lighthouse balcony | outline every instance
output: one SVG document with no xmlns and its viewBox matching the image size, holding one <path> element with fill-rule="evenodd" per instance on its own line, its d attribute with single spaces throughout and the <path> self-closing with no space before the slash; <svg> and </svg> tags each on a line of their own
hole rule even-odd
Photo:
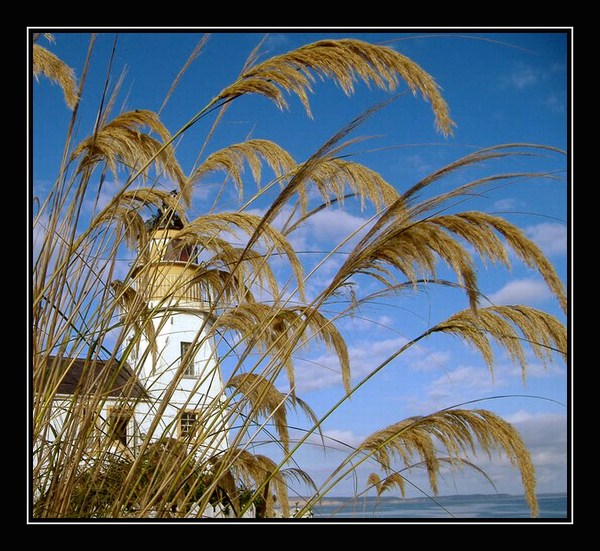
<svg viewBox="0 0 600 551">
<path fill-rule="evenodd" d="M 189 305 L 206 310 L 210 308 L 210 301 L 208 297 L 208 289 L 196 279 L 194 270 L 190 269 L 190 265 L 184 262 L 175 262 L 162 265 L 154 265 L 150 271 L 143 270 L 135 276 L 133 286 L 136 292 L 141 294 L 147 302 L 172 306 L 176 304 L 181 305 Z"/>
</svg>

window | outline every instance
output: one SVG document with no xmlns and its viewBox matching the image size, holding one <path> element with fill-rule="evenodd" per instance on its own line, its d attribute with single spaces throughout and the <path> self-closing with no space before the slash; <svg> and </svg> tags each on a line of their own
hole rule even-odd
<svg viewBox="0 0 600 551">
<path fill-rule="evenodd" d="M 186 262 L 193 261 L 196 255 L 196 251 L 194 247 L 185 243 L 181 240 L 176 238 L 169 241 L 163 256 L 163 261 L 179 261 Z"/>
<path fill-rule="evenodd" d="M 128 426 L 132 416 L 132 412 L 130 410 L 121 408 L 109 409 L 107 419 L 108 423 L 108 435 L 112 441 L 119 442 L 126 446 L 128 438 Z"/>
<path fill-rule="evenodd" d="M 183 375 L 187 377 L 193 377 L 196 375 L 195 370 L 195 364 L 192 356 L 190 355 L 184 360 L 187 362 L 185 368 Z M 192 342 L 181 342 L 181 361 L 183 361 L 186 355 L 192 346 Z"/>
<path fill-rule="evenodd" d="M 187 437 L 193 435 L 196 425 L 198 418 L 198 413 L 195 411 L 185 411 L 181 414 L 180 423 L 180 437 L 182 438 Z"/>
</svg>

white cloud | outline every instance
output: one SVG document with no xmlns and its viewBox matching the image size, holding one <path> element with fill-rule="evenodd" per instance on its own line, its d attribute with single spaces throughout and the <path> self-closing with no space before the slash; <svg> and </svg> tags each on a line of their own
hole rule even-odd
<svg viewBox="0 0 600 551">
<path fill-rule="evenodd" d="M 537 83 L 540 78 L 540 74 L 538 70 L 526 64 L 520 63 L 516 67 L 512 73 L 507 77 L 506 82 L 513 87 L 520 90 L 527 88 Z"/>
<path fill-rule="evenodd" d="M 342 382 L 340 364 L 336 355 L 327 353 L 313 359 L 297 359 L 297 365 L 302 367 L 296 369 L 296 388 L 299 393 L 336 386 L 341 386 Z M 359 341 L 353 346 L 349 347 L 350 365 L 352 380 L 356 382 L 377 367 L 392 354 L 401 348 L 408 340 L 402 337 L 377 341 Z"/>
<path fill-rule="evenodd" d="M 531 353 L 527 353 L 526 360 L 525 380 L 520 365 L 514 363 L 504 354 L 498 354 L 492 373 L 484 363 L 458 364 L 454 367 L 447 368 L 437 377 L 423 383 L 418 392 L 402 397 L 408 415 L 425 414 L 462 403 L 467 399 L 475 399 L 502 394 L 520 393 L 524 391 L 542 395 L 556 383 L 564 380 L 566 373 L 564 365 L 558 361 L 556 363 L 550 362 L 545 366 Z M 555 395 L 555 399 L 562 400 L 559 395 Z M 458 356 L 457 351 L 452 356 Z M 568 401 L 565 395 L 564 402 Z"/>
<path fill-rule="evenodd" d="M 429 173 L 432 169 L 432 165 L 421 156 L 422 155 L 414 154 L 406 157 L 401 160 L 405 168 L 415 172 L 421 175 Z"/>
<path fill-rule="evenodd" d="M 394 320 L 388 316 L 384 315 L 372 319 L 365 316 L 357 315 L 356 316 L 344 318 L 338 326 L 345 331 L 359 331 L 363 332 L 379 328 L 391 328 L 394 324 Z"/>
<path fill-rule="evenodd" d="M 268 36 L 265 42 L 265 46 L 269 48 L 278 48 L 287 46 L 290 43 L 289 38 L 286 34 L 280 33 L 272 33 L 268 35 Z"/>
<path fill-rule="evenodd" d="M 365 437 L 356 435 L 351 430 L 343 429 L 329 429 L 324 432 L 326 446 L 329 448 L 341 449 L 343 451 L 347 451 L 349 450 L 348 446 L 355 447 L 362 443 Z"/>
<path fill-rule="evenodd" d="M 299 248 L 317 249 L 324 250 L 338 244 L 344 239 L 356 231 L 362 232 L 361 228 L 368 223 L 368 218 L 354 215 L 345 210 L 338 208 L 326 208 L 309 217 L 288 236 L 288 240 Z M 280 230 L 288 220 L 292 211 L 291 207 L 286 205 L 279 212 L 272 222 L 272 226 Z M 246 213 L 263 216 L 265 211 L 261 209 L 248 209 Z M 354 242 L 359 237 L 353 237 Z"/>
<path fill-rule="evenodd" d="M 495 209 L 502 210 L 509 210 L 514 209 L 517 205 L 518 203 L 516 199 L 512 198 L 507 198 L 496 201 L 493 206 Z"/>
<path fill-rule="evenodd" d="M 122 187 L 122 183 L 112 180 L 105 180 L 102 184 L 101 188 L 91 189 L 88 194 L 88 198 L 84 202 L 86 211 L 90 213 L 94 212 L 98 212 L 109 203 Z"/>
<path fill-rule="evenodd" d="M 221 188 L 221 184 L 216 182 L 210 182 L 202 180 L 193 187 L 192 196 L 193 197 L 192 202 L 203 202 L 207 200 L 210 196 L 215 194 L 217 190 Z"/>
<path fill-rule="evenodd" d="M 550 362 L 545 365 L 537 360 L 537 358 L 528 359 L 526 371 L 526 382 L 531 379 L 539 379 L 559 376 L 564 377 L 566 373 L 564 366 L 565 365 L 558 362 Z M 512 367 L 507 369 L 507 375 L 515 379 L 522 376 L 521 365 L 512 365 Z"/>
<path fill-rule="evenodd" d="M 511 281 L 497 291 L 487 296 L 492 304 L 498 305 L 515 304 L 522 304 L 531 305 L 540 303 L 552 297 L 552 294 L 544 281 L 533 279 L 519 279 Z"/>
<path fill-rule="evenodd" d="M 533 414 L 521 411 L 505 417 L 507 421 L 514 425 L 521 435 L 531 453 L 532 459 L 537 472 L 538 486 L 540 492 L 564 491 L 566 487 L 567 469 L 567 458 L 569 453 L 567 435 L 568 425 L 566 415 L 558 413 L 541 413 Z"/>
<path fill-rule="evenodd" d="M 338 243 L 359 229 L 360 232 L 368 221 L 368 219 L 351 214 L 346 211 L 338 209 L 327 209 L 317 213 L 309 218 L 307 223 L 311 229 L 312 235 L 316 238 L 317 242 L 324 243 Z"/>
<path fill-rule="evenodd" d="M 560 100 L 556 94 L 552 93 L 546 100 L 546 105 L 553 113 L 562 114 L 566 112 L 566 103 L 564 100 Z"/>
<path fill-rule="evenodd" d="M 564 224 L 547 222 L 525 228 L 526 235 L 533 241 L 548 255 L 562 255 L 567 253 L 567 228 Z"/>
<path fill-rule="evenodd" d="M 414 403 L 418 409 L 418 413 L 426 413 L 463 402 L 465 396 L 478 396 L 497 390 L 503 384 L 497 377 L 493 379 L 489 371 L 484 366 L 467 366 L 463 365 L 448 371 L 427 385 L 426 390 L 426 399 Z"/>
<path fill-rule="evenodd" d="M 451 354 L 446 351 L 438 351 L 427 354 L 422 358 L 410 362 L 410 367 L 419 371 L 439 371 L 445 367 L 451 358 Z"/>
<path fill-rule="evenodd" d="M 313 360 L 302 358 L 296 359 L 296 369 L 295 373 L 296 391 L 300 394 L 313 390 L 317 390 L 334 386 L 341 384 L 341 372 L 338 359 L 334 354 L 328 354 L 319 357 Z"/>
</svg>

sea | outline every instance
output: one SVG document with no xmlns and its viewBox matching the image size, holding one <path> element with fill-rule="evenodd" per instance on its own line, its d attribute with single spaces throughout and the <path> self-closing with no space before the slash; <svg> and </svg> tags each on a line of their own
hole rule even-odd
<svg viewBox="0 0 600 551">
<path fill-rule="evenodd" d="M 527 519 L 531 520 L 552 519 L 564 522 L 570 519 L 570 510 L 567 493 L 538 494 L 539 515 L 535 519 L 531 519 L 529 508 L 524 495 L 494 494 L 480 494 L 409 498 L 404 499 L 396 497 L 369 497 L 361 498 L 339 497 L 326 498 L 313 508 L 314 519 L 329 519 L 333 520 L 348 519 L 362 520 L 367 519 L 414 519 L 444 521 L 482 519 Z"/>
</svg>

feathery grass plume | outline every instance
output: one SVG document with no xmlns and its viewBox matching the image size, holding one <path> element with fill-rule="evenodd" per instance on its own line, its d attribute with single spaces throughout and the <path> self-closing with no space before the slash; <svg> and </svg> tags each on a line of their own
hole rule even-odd
<svg viewBox="0 0 600 551">
<path fill-rule="evenodd" d="M 378 496 L 380 495 L 379 487 L 381 483 L 381 479 L 377 473 L 371 473 L 367 479 L 367 486 L 372 486 L 376 488 Z"/>
<path fill-rule="evenodd" d="M 382 480 L 377 473 L 371 473 L 367 480 L 367 485 L 375 487 L 378 498 L 385 492 L 388 491 L 394 487 L 397 487 L 403 497 L 405 496 L 405 479 L 400 473 L 393 473 L 388 475 Z"/>
<path fill-rule="evenodd" d="M 234 284 L 238 283 L 244 286 L 244 292 L 238 295 L 242 297 L 242 301 L 255 302 L 252 294 L 246 282 L 250 285 L 257 284 L 263 289 L 268 289 L 275 301 L 279 300 L 280 294 L 278 282 L 264 254 L 254 251 L 232 246 L 224 240 L 216 238 L 210 238 L 206 248 L 214 252 L 213 256 L 202 263 L 204 268 L 221 269 L 228 272 L 235 269 L 232 275 L 235 279 Z"/>
<path fill-rule="evenodd" d="M 248 373 L 232 376 L 226 383 L 226 387 L 234 390 L 234 400 L 243 407 L 248 403 L 250 411 L 249 418 L 263 416 L 271 418 L 279 435 L 279 439 L 285 451 L 289 451 L 289 435 L 287 421 L 286 403 L 287 397 L 276 389 L 271 382 L 261 375 Z M 231 406 L 236 408 L 235 403 Z"/>
<path fill-rule="evenodd" d="M 520 259 L 528 266 L 537 270 L 544 279 L 551 291 L 555 294 L 559 301 L 561 307 L 566 314 L 567 310 L 567 301 L 564 287 L 554 268 L 538 246 L 535 243 L 525 236 L 524 232 L 512 224 L 501 218 L 479 213 L 479 222 L 486 223 L 500 233 Z"/>
<path fill-rule="evenodd" d="M 184 239 L 189 243 L 195 242 L 201 246 L 210 247 L 207 243 L 214 239 L 222 232 L 237 236 L 236 228 L 244 232 L 255 240 L 261 238 L 268 247 L 272 248 L 281 253 L 289 260 L 291 268 L 296 278 L 300 296 L 304 294 L 303 268 L 293 248 L 281 233 L 265 222 L 259 216 L 241 212 L 227 212 L 203 215 L 189 222 L 178 234 L 178 238 Z M 243 260 L 255 259 L 255 255 L 251 252 L 248 256 L 240 253 L 238 262 L 230 269 L 234 272 Z M 252 250 L 246 247 L 245 252 Z M 272 252 L 268 251 L 267 256 Z"/>
<path fill-rule="evenodd" d="M 215 307 L 231 307 L 232 304 L 239 303 L 254 303 L 255 299 L 253 294 L 248 286 L 244 283 L 244 279 L 237 274 L 232 273 L 226 270 L 214 269 L 206 269 L 203 265 L 194 271 L 190 278 L 173 284 L 173 293 L 178 290 L 179 282 L 181 285 L 181 289 L 185 292 L 186 288 L 199 286 L 199 294 L 205 298 L 206 303 L 213 303 L 216 297 L 219 302 L 214 304 Z"/>
<path fill-rule="evenodd" d="M 288 152 L 272 141 L 261 139 L 249 139 L 244 142 L 233 144 L 209 155 L 204 161 L 194 172 L 187 185 L 196 185 L 206 174 L 216 171 L 224 171 L 232 178 L 238 190 L 240 201 L 243 197 L 243 174 L 246 162 L 251 170 L 255 182 L 259 188 L 261 183 L 262 163 L 263 159 L 274 173 L 278 179 L 282 178 L 296 167 L 296 163 Z"/>
<path fill-rule="evenodd" d="M 317 491 L 317 487 L 313 479 L 307 472 L 300 468 L 294 467 L 288 467 L 279 471 L 285 480 L 289 482 L 290 481 L 300 482 L 312 490 Z"/>
<path fill-rule="evenodd" d="M 525 236 L 524 232 L 503 218 L 480 212 L 467 212 L 451 215 L 434 215 L 434 209 L 442 210 L 445 202 L 472 192 L 476 188 L 496 181 L 521 177 L 537 177 L 541 174 L 502 174 L 479 179 L 419 203 L 411 204 L 422 187 L 459 168 L 485 160 L 512 155 L 494 148 L 470 155 L 437 172 L 435 176 L 424 180 L 402 195 L 385 210 L 354 249 L 333 279 L 327 293 L 341 285 L 355 273 L 368 273 L 390 288 L 395 286 L 391 268 L 401 271 L 412 282 L 417 281 L 419 274 L 416 269 L 420 269 L 430 279 L 435 279 L 435 259 L 433 253 L 444 260 L 454 270 L 467 293 L 472 308 L 476 308 L 479 293 L 472 261 L 465 248 L 458 241 L 446 234 L 442 229 L 463 239 L 472 245 L 483 261 L 490 260 L 511 268 L 506 247 L 512 248 L 520 259 L 528 266 L 538 271 L 557 298 L 565 313 L 567 305 L 564 287 L 554 268 L 537 245 Z M 497 235 L 504 237 L 504 243 Z"/>
<path fill-rule="evenodd" d="M 386 101 L 380 102 L 371 107 L 359 115 L 330 138 L 306 161 L 300 164 L 289 181 L 273 201 L 264 215 L 260 225 L 271 223 L 287 202 L 298 192 L 302 198 L 302 188 L 309 179 L 312 171 L 318 168 L 320 160 L 331 154 L 337 155 L 340 151 L 339 142 L 355 129 L 370 116 L 377 112 L 396 98 L 391 98 Z M 258 232 L 251 237 L 250 244 L 254 243 L 258 236 Z M 301 301 L 302 299 L 302 288 L 300 288 Z M 335 199 L 341 199 L 341 196 Z"/>
<path fill-rule="evenodd" d="M 479 295 L 477 288 L 476 276 L 472 259 L 463 246 L 437 226 L 427 221 L 413 221 L 408 219 L 389 226 L 372 238 L 371 242 L 363 243 L 354 248 L 333 278 L 331 283 L 324 296 L 341 286 L 353 275 L 362 274 L 371 276 L 389 288 L 395 287 L 398 283 L 392 271 L 396 270 L 404 274 L 415 286 L 421 277 L 436 279 L 436 266 L 439 258 L 443 259 L 457 275 L 469 298 L 471 307 L 476 309 Z"/>
<path fill-rule="evenodd" d="M 189 206 L 192 193 L 188 193 L 185 184 L 186 178 L 174 155 L 174 149 L 170 143 L 171 135 L 154 112 L 147 110 L 136 110 L 120 114 L 100 128 L 97 132 L 82 141 L 71 154 L 72 161 L 80 156 L 78 172 L 88 169 L 93 169 L 95 165 L 103 161 L 116 177 L 119 163 L 130 169 L 139 168 L 150 162 L 154 162 L 158 172 L 162 170 L 177 184 L 185 204 Z M 141 131 L 145 126 L 161 138 L 162 142 Z"/>
<path fill-rule="evenodd" d="M 308 344 L 313 339 L 320 339 L 330 352 L 335 352 L 340 363 L 343 384 L 346 391 L 350 393 L 350 363 L 346 343 L 334 324 L 317 310 L 306 306 L 294 307 L 270 306 L 265 304 L 255 303 L 241 306 L 221 314 L 215 323 L 215 327 L 222 327 L 238 332 L 250 347 L 259 346 L 267 353 L 273 355 L 279 365 L 285 368 L 292 392 L 294 391 L 295 379 L 292 357 L 297 347 Z"/>
<path fill-rule="evenodd" d="M 405 56 L 388 47 L 375 45 L 353 39 L 318 41 L 279 56 L 275 56 L 252 67 L 243 73 L 237 81 L 223 90 L 218 99 L 226 100 L 250 93 L 256 93 L 273 100 L 280 109 L 287 108 L 287 103 L 281 91 L 297 94 L 310 117 L 311 113 L 307 92 L 312 92 L 312 85 L 315 81 L 315 74 L 324 79 L 325 77 L 333 79 L 348 96 L 354 92 L 355 83 L 361 80 L 368 85 L 372 83 L 378 88 L 388 91 L 394 91 L 398 86 L 400 77 L 407 83 L 413 94 L 420 92 L 424 98 L 431 102 L 437 129 L 445 135 L 450 134 L 455 124 L 450 117 L 448 107 L 440 92 L 439 87 L 432 77 L 414 62 Z"/>
<path fill-rule="evenodd" d="M 483 215 L 479 212 L 463 212 L 458 214 L 436 216 L 428 219 L 429 223 L 437 225 L 453 233 L 462 238 L 475 248 L 480 257 L 484 262 L 487 259 L 493 262 L 498 262 L 510 269 L 510 261 L 504 245 L 490 226 L 487 220 L 487 215 Z"/>
<path fill-rule="evenodd" d="M 263 455 L 251 453 L 243 449 L 231 449 L 214 461 L 214 472 L 222 470 L 231 472 L 236 480 L 241 480 L 245 487 L 254 492 L 253 498 L 256 508 L 256 518 L 269 518 L 274 516 L 274 505 L 277 500 L 282 512 L 284 519 L 290 516 L 289 502 L 286 483 L 283 472 L 274 461 Z"/>
<path fill-rule="evenodd" d="M 232 304 L 234 299 L 238 302 L 255 302 L 251 287 L 257 284 L 263 289 L 268 289 L 275 301 L 279 300 L 279 284 L 268 262 L 268 255 L 234 246 L 227 240 L 214 235 L 214 227 L 205 239 L 201 237 L 202 231 L 179 234 L 171 241 L 174 252 L 190 247 L 198 247 L 202 253 L 206 252 L 211 255 L 207 259 L 197 260 L 200 264 L 190 280 L 182 283 L 183 285 L 198 283 L 208 292 L 208 297 L 219 297 L 224 306 Z"/>
<path fill-rule="evenodd" d="M 494 356 L 491 344 L 491 340 L 503 348 L 510 356 L 515 364 L 519 363 L 524 379 L 526 374 L 527 362 L 522 342 L 523 339 L 531 348 L 537 357 L 545 363 L 550 360 L 553 352 L 560 353 L 566 360 L 567 348 L 567 335 L 565 326 L 552 315 L 527 306 L 493 306 L 479 309 L 476 314 L 471 310 L 464 310 L 459 312 L 428 330 L 426 334 L 439 333 L 452 334 L 475 347 L 480 352 L 492 374 L 494 365 Z M 517 330 L 521 332 L 522 338 Z"/>
<path fill-rule="evenodd" d="M 287 409 L 292 408 L 298 408 L 317 426 L 318 418 L 310 406 L 298 397 L 294 397 L 279 392 L 272 383 L 263 376 L 255 373 L 245 373 L 232 376 L 226 383 L 226 387 L 233 389 L 235 402 L 230 408 L 235 409 L 235 404 L 239 404 L 244 408 L 248 402 L 250 412 L 247 416 L 251 419 L 260 416 L 272 419 L 278 433 L 280 442 L 286 453 L 289 452 L 289 436 L 287 420 Z M 302 473 L 301 478 L 306 481 L 306 475 Z"/>
<path fill-rule="evenodd" d="M 185 210 L 179 199 L 179 195 L 175 196 L 168 192 L 153 188 L 139 188 L 131 190 L 122 191 L 113 197 L 103 210 L 96 217 L 90 226 L 100 225 L 106 223 L 117 223 L 124 231 L 127 245 L 132 246 L 136 245 L 142 250 L 148 239 L 148 232 L 139 210 L 144 207 L 156 207 L 179 217 L 185 224 L 186 218 Z"/>
<path fill-rule="evenodd" d="M 134 206 L 161 206 L 164 210 L 169 212 L 171 216 L 176 215 L 180 217 L 185 224 L 186 218 L 184 207 L 181 202 L 179 194 L 174 194 L 154 188 L 145 188 L 141 187 L 131 190 L 124 191 L 114 197 L 113 201 L 120 203 L 130 204 Z"/>
<path fill-rule="evenodd" d="M 378 211 L 383 206 L 388 206 L 398 199 L 399 195 L 396 189 L 382 178 L 380 174 L 359 163 L 347 160 L 336 156 L 348 143 L 341 145 L 336 151 L 326 156 L 319 158 L 312 163 L 309 171 L 302 173 L 298 171 L 304 178 L 304 184 L 310 182 L 314 184 L 327 206 L 332 202 L 332 196 L 335 201 L 343 204 L 347 192 L 346 185 L 354 192 L 349 196 L 357 196 L 360 200 L 361 208 L 364 208 L 366 200 L 370 201 Z M 306 185 L 298 185 L 297 190 L 303 214 L 307 212 L 309 197 L 309 191 Z"/>
<path fill-rule="evenodd" d="M 116 229 L 116 241 L 119 242 L 121 237 L 130 250 L 137 246 L 140 250 L 144 249 L 148 241 L 148 233 L 143 218 L 136 209 L 132 208 L 131 204 L 118 204 L 110 211 L 104 211 L 103 216 L 95 221 L 100 224 L 105 220 L 115 223 Z"/>
<path fill-rule="evenodd" d="M 414 218 L 433 212 L 435 208 L 440 209 L 450 200 L 468 196 L 478 189 L 493 183 L 517 179 L 552 178 L 553 174 L 543 173 L 502 173 L 484 177 L 453 188 L 449 191 L 439 194 L 415 204 L 422 190 L 459 170 L 482 163 L 498 159 L 504 159 L 521 156 L 536 156 L 527 152 L 527 148 L 558 153 L 564 153 L 552 147 L 547 147 L 530 144 L 517 144 L 513 143 L 482 149 L 467 155 L 433 172 L 402 193 L 396 202 L 386 209 L 363 238 L 360 245 L 370 240 L 388 224 L 394 222 L 399 218 L 403 220 L 407 218 L 407 212 Z M 520 150 L 515 151 L 516 148 L 524 148 L 524 152 Z"/>
<path fill-rule="evenodd" d="M 536 484 L 534 467 L 529 453 L 518 431 L 510 424 L 492 412 L 485 410 L 448 409 L 425 416 L 409 418 L 372 434 L 361 443 L 358 450 L 374 457 L 386 472 L 392 471 L 394 460 L 399 459 L 407 466 L 411 465 L 412 458 L 416 456 L 422 459 L 428 471 L 430 485 L 434 494 L 437 494 L 437 478 L 440 466 L 440 459 L 437 455 L 436 445 L 441 444 L 452 458 L 460 459 L 463 455 L 476 454 L 476 445 L 491 458 L 491 452 L 497 450 L 505 453 L 513 466 L 519 469 L 527 501 L 533 517 L 538 515 L 538 506 L 535 491 Z"/>
<path fill-rule="evenodd" d="M 549 288 L 558 299 L 562 308 L 566 313 L 567 305 L 566 296 L 564 287 L 554 268 L 537 245 L 525 236 L 524 232 L 512 224 L 499 217 L 480 212 L 465 212 L 455 215 L 447 215 L 430 218 L 428 222 L 436 224 L 460 236 L 473 246 L 483 259 L 487 258 L 493 261 L 498 261 L 510 268 L 510 262 L 504 245 L 493 231 L 497 232 L 504 237 L 507 243 L 524 263 L 531 268 L 536 269 L 545 280 Z"/>
<path fill-rule="evenodd" d="M 55 55 L 45 48 L 37 44 L 33 44 L 33 74 L 36 79 L 42 74 L 59 85 L 63 91 L 65 102 L 70 109 L 74 109 L 78 100 L 77 87 L 77 83 L 74 71 Z"/>
</svg>

